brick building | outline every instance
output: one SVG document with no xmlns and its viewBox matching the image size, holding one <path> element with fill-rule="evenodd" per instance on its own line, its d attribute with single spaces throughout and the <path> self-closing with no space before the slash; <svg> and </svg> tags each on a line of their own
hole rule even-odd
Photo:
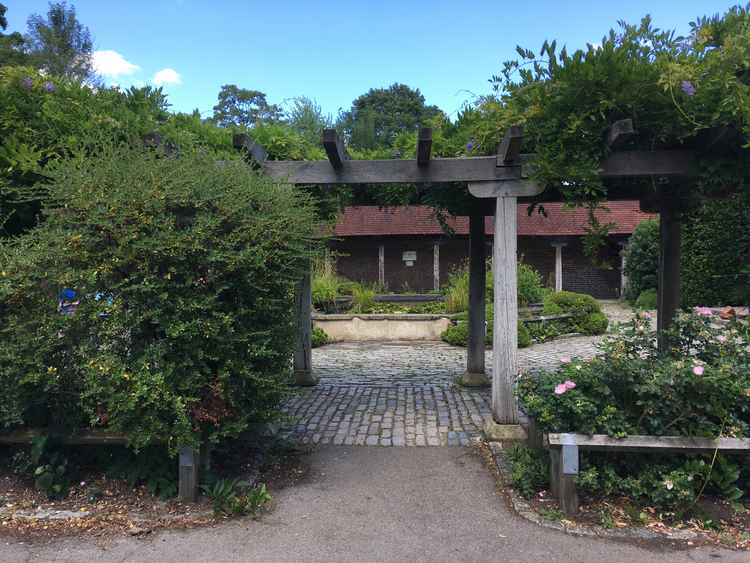
<svg viewBox="0 0 750 563">
<path fill-rule="evenodd" d="M 335 238 L 330 242 L 339 274 L 353 280 L 368 283 L 380 283 L 390 291 L 400 292 L 429 291 L 435 290 L 445 283 L 451 270 L 467 260 L 469 248 L 469 217 L 450 217 L 447 222 L 454 234 L 446 234 L 429 207 L 421 206 L 383 208 L 373 207 L 347 207 L 335 225 Z M 619 201 L 608 203 L 596 213 L 601 224 L 613 224 L 601 257 L 610 265 L 609 269 L 595 267 L 584 253 L 582 242 L 588 222 L 586 209 L 567 209 L 558 203 L 545 204 L 546 217 L 536 212 L 528 216 L 526 203 L 518 205 L 518 259 L 534 266 L 549 287 L 590 294 L 598 298 L 615 298 L 620 296 L 623 283 L 621 250 L 638 223 L 652 216 L 641 212 L 637 201 Z M 487 217 L 485 223 L 488 245 L 487 256 L 491 256 L 493 217 Z M 561 279 L 555 279 L 556 268 L 562 272 Z"/>
</svg>

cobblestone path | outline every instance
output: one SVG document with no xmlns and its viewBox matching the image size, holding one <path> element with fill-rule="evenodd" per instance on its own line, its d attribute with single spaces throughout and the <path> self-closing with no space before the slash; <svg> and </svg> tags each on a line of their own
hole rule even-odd
<svg viewBox="0 0 750 563">
<path fill-rule="evenodd" d="M 285 405 L 285 411 L 297 422 L 288 428 L 288 432 L 303 443 L 349 445 L 409 446 L 466 445 L 471 437 L 479 435 L 485 417 L 490 416 L 490 389 L 470 390 L 455 385 L 454 381 L 466 368 L 466 350 L 439 342 L 363 342 L 332 344 L 313 350 L 313 369 L 321 382 L 315 387 L 302 390 Z M 560 339 L 519 350 L 519 366 L 521 370 L 555 368 L 564 356 L 591 358 L 596 352 L 596 345 L 600 337 L 580 337 Z M 612 320 L 624 320 L 628 314 L 622 307 L 609 305 L 604 309 Z M 487 351 L 486 364 L 491 374 L 492 352 Z"/>
</svg>

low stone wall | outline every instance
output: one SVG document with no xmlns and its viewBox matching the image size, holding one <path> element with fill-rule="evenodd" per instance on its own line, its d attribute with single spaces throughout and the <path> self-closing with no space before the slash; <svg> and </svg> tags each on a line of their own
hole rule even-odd
<svg viewBox="0 0 750 563">
<path fill-rule="evenodd" d="M 313 325 L 325 331 L 333 342 L 360 341 L 389 341 L 440 340 L 440 335 L 452 324 L 448 315 L 413 314 L 333 314 L 329 315 L 313 314 Z"/>
</svg>

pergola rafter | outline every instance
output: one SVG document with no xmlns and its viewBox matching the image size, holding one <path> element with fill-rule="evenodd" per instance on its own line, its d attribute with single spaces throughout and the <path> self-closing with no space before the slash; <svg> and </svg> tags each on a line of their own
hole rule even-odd
<svg viewBox="0 0 750 563">
<path fill-rule="evenodd" d="M 493 257 L 495 312 L 494 316 L 492 398 L 493 420 L 489 421 L 486 430 L 504 439 L 522 437 L 512 387 L 517 376 L 517 242 L 516 212 L 518 199 L 544 200 L 543 188 L 529 179 L 534 156 L 521 154 L 523 131 L 519 125 L 508 130 L 499 144 L 497 155 L 465 158 L 431 158 L 432 130 L 422 127 L 417 135 L 416 159 L 359 161 L 349 159 L 342 140 L 332 128 L 324 131 L 322 141 L 328 161 L 268 161 L 264 150 L 245 136 L 235 136 L 235 144 L 266 173 L 279 181 L 298 185 L 375 184 L 438 184 L 465 183 L 474 197 L 486 199 L 494 198 L 495 231 Z M 622 120 L 613 124 L 602 143 L 613 152 L 601 162 L 599 173 L 604 180 L 613 179 L 653 177 L 658 179 L 656 193 L 620 192 L 621 197 L 642 199 L 642 206 L 655 204 L 661 215 L 661 252 L 659 272 L 659 321 L 660 347 L 665 346 L 661 336 L 670 323 L 679 304 L 679 213 L 675 212 L 678 187 L 695 175 L 696 153 L 690 150 L 625 151 L 620 149 L 637 135 L 631 120 Z M 468 385 L 488 384 L 484 363 L 484 288 L 485 284 L 484 249 L 484 213 L 470 216 L 470 279 L 469 342 L 467 352 L 467 370 L 463 380 Z M 300 327 L 295 364 L 298 384 L 316 384 L 311 369 L 311 310 L 310 277 L 308 273 L 300 284 L 297 301 Z"/>
</svg>

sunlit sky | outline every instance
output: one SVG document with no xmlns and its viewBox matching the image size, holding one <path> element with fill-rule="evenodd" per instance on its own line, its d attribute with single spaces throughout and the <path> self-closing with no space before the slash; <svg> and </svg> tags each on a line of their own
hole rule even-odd
<svg viewBox="0 0 750 563">
<path fill-rule="evenodd" d="M 348 108 L 354 98 L 372 88 L 400 82 L 421 90 L 429 104 L 436 104 L 453 117 L 465 101 L 489 91 L 488 77 L 500 70 L 502 61 L 514 56 L 518 44 L 537 51 L 545 39 L 555 39 L 570 50 L 601 41 L 601 37 L 620 20 L 636 22 L 649 13 L 657 26 L 687 34 L 690 21 L 701 15 L 722 12 L 737 2 L 706 0 L 633 0 L 613 2 L 609 0 L 512 2 L 502 0 L 469 2 L 389 0 L 374 2 L 315 1 L 163 0 L 73 0 L 80 21 L 89 27 L 95 40 L 95 64 L 108 84 L 131 85 L 162 84 L 175 111 L 192 111 L 195 107 L 205 116 L 210 116 L 222 83 L 264 91 L 270 102 L 284 104 L 301 94 L 317 100 L 326 112 L 335 116 L 340 108 Z M 47 12 L 47 0 L 1 0 L 8 8 L 9 31 L 25 31 L 28 15 Z"/>
</svg>

